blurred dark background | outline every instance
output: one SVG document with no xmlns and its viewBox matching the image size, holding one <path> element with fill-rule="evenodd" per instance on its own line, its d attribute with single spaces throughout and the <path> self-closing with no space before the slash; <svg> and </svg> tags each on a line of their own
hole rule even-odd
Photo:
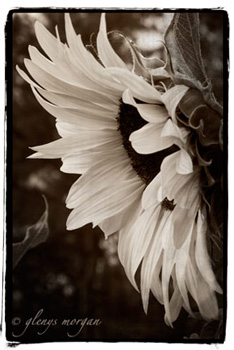
<svg viewBox="0 0 234 350">
<path fill-rule="evenodd" d="M 166 326 L 163 319 L 164 313 L 163 307 L 152 298 L 147 317 L 143 311 L 140 295 L 133 289 L 125 274 L 116 254 L 117 236 L 111 236 L 106 242 L 100 229 L 93 229 L 88 225 L 76 231 L 66 231 L 66 221 L 69 211 L 65 206 L 65 199 L 71 185 L 76 180 L 77 176 L 62 173 L 59 169 L 62 163 L 58 160 L 31 160 L 25 159 L 32 153 L 28 147 L 46 143 L 58 138 L 53 117 L 49 116 L 39 105 L 34 98 L 30 88 L 17 73 L 15 69 L 16 63 L 23 69 L 23 59 L 28 56 L 27 48 L 29 44 L 39 47 L 34 34 L 34 20 L 40 20 L 53 34 L 57 24 L 63 42 L 65 41 L 64 30 L 64 14 L 60 12 L 44 13 L 31 13 L 15 12 L 12 17 L 12 58 L 13 62 L 12 71 L 13 76 L 12 87 L 13 100 L 12 115 L 8 115 L 12 124 L 12 143 L 12 222 L 14 242 L 22 240 L 28 226 L 34 224 L 40 217 L 44 210 L 43 193 L 49 202 L 49 222 L 50 234 L 46 242 L 27 252 L 16 268 L 13 275 L 13 288 L 6 293 L 12 293 L 12 317 L 20 317 L 22 321 L 19 326 L 8 325 L 8 332 L 20 333 L 26 320 L 35 316 L 40 309 L 45 309 L 41 318 L 53 319 L 98 318 L 103 322 L 99 327 L 86 326 L 74 340 L 104 340 L 181 341 L 184 336 L 189 337 L 191 333 L 198 332 L 202 325 L 201 321 L 188 321 L 186 313 L 182 312 L 173 330 Z M 151 12 L 141 13 L 137 12 L 125 13 L 114 12 L 107 15 L 108 30 L 119 30 L 136 43 L 145 55 L 153 55 L 159 48 L 157 40 L 161 38 L 172 17 L 171 13 L 164 14 Z M 202 52 L 208 75 L 212 80 L 216 98 L 222 104 L 223 80 L 222 74 L 223 66 L 223 14 L 219 12 L 200 13 Z M 90 34 L 98 32 L 100 13 L 91 13 L 80 12 L 70 14 L 77 33 L 81 33 L 84 44 L 89 44 Z M 67 329 L 59 325 L 50 327 L 44 335 L 37 335 L 39 327 L 30 327 L 19 340 L 25 342 L 60 340 L 69 341 L 66 333 Z"/>
</svg>

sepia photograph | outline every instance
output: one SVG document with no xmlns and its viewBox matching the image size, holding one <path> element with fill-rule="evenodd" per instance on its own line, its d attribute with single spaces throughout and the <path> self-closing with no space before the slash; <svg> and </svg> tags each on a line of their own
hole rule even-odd
<svg viewBox="0 0 234 350">
<path fill-rule="evenodd" d="M 6 206 L 6 299 L 5 312 L 6 338 L 9 343 L 84 342 L 223 343 L 225 339 L 227 292 L 226 282 L 227 268 L 227 136 L 228 114 L 228 43 L 229 27 L 227 11 L 221 10 L 161 10 L 43 9 L 21 8 L 9 11 L 6 27 L 7 133 Z"/>
</svg>

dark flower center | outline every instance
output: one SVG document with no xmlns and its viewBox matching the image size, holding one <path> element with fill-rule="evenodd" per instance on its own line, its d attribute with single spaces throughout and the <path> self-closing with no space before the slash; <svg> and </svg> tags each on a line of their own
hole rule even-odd
<svg viewBox="0 0 234 350">
<path fill-rule="evenodd" d="M 130 105 L 124 103 L 121 99 L 120 102 L 119 115 L 117 119 L 119 125 L 118 130 L 120 131 L 122 138 L 124 147 L 131 161 L 131 165 L 136 172 L 147 185 L 151 182 L 156 175 L 160 172 L 160 167 L 162 162 L 165 157 L 177 151 L 178 147 L 174 145 L 168 148 L 158 152 L 151 154 L 143 155 L 138 153 L 132 148 L 131 143 L 129 139 L 130 134 L 144 126 L 147 122 L 141 117 L 136 108 Z"/>
</svg>

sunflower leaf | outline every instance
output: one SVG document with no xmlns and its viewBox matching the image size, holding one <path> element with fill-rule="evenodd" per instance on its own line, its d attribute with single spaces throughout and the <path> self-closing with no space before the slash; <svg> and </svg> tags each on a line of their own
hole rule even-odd
<svg viewBox="0 0 234 350">
<path fill-rule="evenodd" d="M 38 221 L 34 224 L 28 227 L 24 238 L 21 242 L 13 243 L 13 268 L 17 267 L 16 266 L 29 249 L 33 248 L 37 246 L 41 243 L 45 242 L 48 237 L 49 233 L 48 220 L 48 204 L 46 198 L 43 196 L 45 203 L 45 207 L 46 207 L 44 212 Z"/>
<path fill-rule="evenodd" d="M 165 37 L 166 45 L 169 51 L 172 67 L 175 75 L 180 75 L 184 76 L 193 83 L 197 81 L 204 85 L 205 85 L 207 81 L 207 77 L 203 63 L 201 53 L 200 45 L 199 22 L 199 17 L 198 13 L 176 13 L 174 16 L 172 21 L 166 32 Z"/>
<path fill-rule="evenodd" d="M 210 81 L 207 76 L 203 62 L 201 51 L 200 43 L 199 20 L 199 13 L 176 13 L 173 18 L 165 34 L 164 40 L 168 50 L 173 78 L 176 84 L 182 84 L 200 90 L 205 101 L 208 105 L 222 116 L 222 108 L 216 100 L 212 92 L 212 86 Z"/>
</svg>

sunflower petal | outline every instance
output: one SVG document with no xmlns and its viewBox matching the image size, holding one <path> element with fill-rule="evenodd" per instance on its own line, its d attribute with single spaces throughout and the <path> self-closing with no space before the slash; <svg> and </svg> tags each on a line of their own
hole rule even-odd
<svg viewBox="0 0 234 350">
<path fill-rule="evenodd" d="M 198 268 L 201 274 L 204 279 L 209 285 L 212 290 L 216 291 L 221 294 L 222 294 L 222 290 L 218 283 L 217 282 L 213 271 L 211 267 L 210 258 L 207 249 L 206 238 L 207 226 L 206 221 L 200 210 L 199 210 L 198 214 L 197 233 L 195 251 L 195 257 Z"/>
<path fill-rule="evenodd" d="M 164 106 L 160 105 L 152 104 L 148 104 L 136 103 L 129 89 L 126 89 L 123 94 L 122 98 L 124 103 L 129 104 L 135 107 L 136 108 L 143 119 L 149 122 L 157 124 L 160 124 L 166 121 L 168 117 L 168 113 Z"/>
<path fill-rule="evenodd" d="M 98 106 L 96 109 L 92 108 L 92 105 L 88 107 L 82 106 L 75 108 L 76 109 L 59 107 L 50 103 L 49 103 L 40 96 L 34 87 L 32 87 L 33 93 L 39 103 L 45 110 L 58 119 L 63 122 L 68 123 L 74 124 L 83 128 L 92 129 L 111 129 L 116 130 L 116 120 L 109 118 L 109 111 L 103 111 L 98 109 Z M 47 94 L 45 91 L 44 95 L 46 96 Z"/>
<path fill-rule="evenodd" d="M 52 35 L 44 26 L 44 25 L 37 21 L 35 23 L 35 31 L 37 39 L 41 47 L 51 60 L 55 62 L 60 59 L 61 49 L 61 41 L 59 44 L 59 39 Z"/>
<path fill-rule="evenodd" d="M 132 133 L 129 138 L 135 151 L 141 154 L 148 154 L 157 152 L 167 148 L 171 146 L 175 143 L 176 139 L 175 137 L 161 137 L 161 135 L 163 128 L 163 124 L 160 125 L 148 123 L 140 129 Z"/>
<path fill-rule="evenodd" d="M 135 280 L 135 274 L 151 242 L 157 220 L 160 212 L 160 208 L 153 208 L 155 207 L 149 209 L 142 213 L 129 231 L 122 232 L 119 238 L 119 247 L 118 251 L 120 260 L 125 269 L 126 274 L 133 286 L 138 290 Z"/>
<path fill-rule="evenodd" d="M 193 165 L 192 160 L 188 153 L 183 149 L 181 149 L 178 153 L 178 157 L 176 161 L 176 172 L 179 174 L 189 174 L 193 172 Z"/>
<path fill-rule="evenodd" d="M 159 92 L 151 85 L 147 82 L 141 77 L 136 75 L 130 71 L 115 67 L 111 68 L 107 68 L 108 72 L 118 81 L 122 83 L 123 87 L 130 90 L 132 94 L 132 96 L 140 100 L 141 101 L 152 103 L 162 103 L 161 96 Z"/>
<path fill-rule="evenodd" d="M 142 191 L 142 185 L 140 188 L 138 183 L 129 181 L 129 183 L 126 183 L 120 187 L 118 183 L 114 184 L 105 190 L 107 191 L 97 192 L 91 196 L 87 203 L 83 203 L 83 208 L 78 207 L 73 210 L 69 216 L 67 222 L 67 229 L 72 230 L 81 227 L 86 224 L 95 221 L 102 221 L 109 217 L 116 215 L 124 209 L 128 208 L 131 203 L 135 202 L 139 195 Z"/>
<path fill-rule="evenodd" d="M 105 67 L 118 67 L 122 68 L 127 69 L 126 65 L 125 64 L 121 59 L 115 52 L 112 47 L 108 39 L 106 26 L 105 13 L 101 14 L 101 18 L 99 31 L 97 37 L 97 46 L 99 58 L 100 58 Z"/>
<path fill-rule="evenodd" d="M 177 123 L 176 122 L 176 109 L 180 101 L 188 90 L 189 89 L 187 86 L 181 85 L 177 85 L 172 88 L 167 90 L 161 97 L 161 98 L 167 109 L 170 117 L 172 118 L 173 122 Z"/>
<path fill-rule="evenodd" d="M 156 224 L 152 241 L 145 254 L 142 265 L 141 270 L 141 290 L 143 306 L 145 313 L 147 313 L 149 300 L 149 292 L 152 285 L 155 269 L 161 257 L 163 247 L 162 246 L 162 240 L 163 234 L 167 232 L 168 225 L 170 225 L 170 222 L 168 220 L 169 213 L 167 212 L 163 213 L 163 215 L 161 210 L 159 218 L 156 223 Z M 162 286 L 164 282 L 163 280 Z"/>
</svg>

